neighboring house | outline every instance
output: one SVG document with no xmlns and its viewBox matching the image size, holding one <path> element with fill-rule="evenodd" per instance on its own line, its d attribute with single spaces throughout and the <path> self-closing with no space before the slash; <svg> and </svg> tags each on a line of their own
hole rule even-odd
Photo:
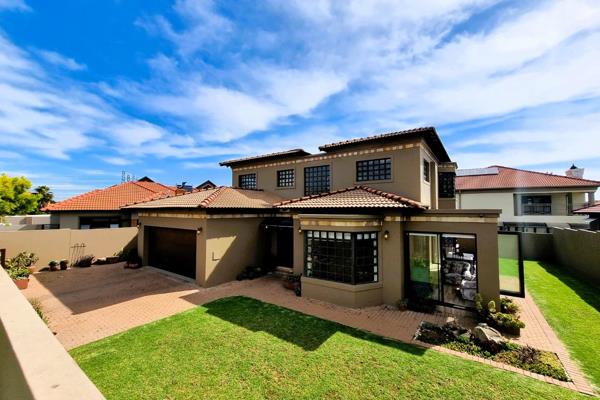
<svg viewBox="0 0 600 400">
<path fill-rule="evenodd" d="M 34 230 L 49 229 L 51 219 L 49 214 L 38 214 L 34 215 L 21 215 L 0 217 L 0 231 Z"/>
<path fill-rule="evenodd" d="M 170 187 L 154 182 L 145 176 L 142 180 L 127 182 L 101 189 L 97 189 L 47 206 L 44 211 L 51 213 L 51 223 L 55 228 L 86 229 L 128 227 L 137 225 L 137 215 L 129 210 L 121 210 L 123 206 L 137 202 L 150 200 L 175 193 L 175 188 Z"/>
<path fill-rule="evenodd" d="M 493 208 L 502 210 L 499 221 L 500 229 L 509 231 L 546 232 L 551 227 L 587 228 L 588 224 L 584 215 L 573 212 L 594 203 L 594 194 L 600 185 L 598 181 L 583 179 L 583 169 L 572 166 L 564 176 L 499 166 L 492 166 L 487 168 L 458 170 L 456 181 L 456 194 L 457 208 L 463 209 Z"/>
<path fill-rule="evenodd" d="M 212 181 L 208 180 L 206 180 L 206 181 L 195 187 L 197 188 L 194 189 L 200 190 L 209 189 L 213 189 L 217 187 Z"/>
<path fill-rule="evenodd" d="M 589 229 L 591 230 L 600 231 L 600 201 L 596 201 L 594 205 L 574 211 L 575 214 L 580 215 L 587 216 L 586 222 L 589 223 Z"/>
<path fill-rule="evenodd" d="M 140 229 L 138 244 L 144 263 L 190 277 L 203 286 L 211 286 L 232 280 L 247 266 L 260 265 L 301 274 L 302 295 L 352 307 L 391 304 L 405 298 L 431 301 L 457 307 L 473 307 L 475 294 L 480 291 L 486 301 L 499 299 L 498 240 L 497 226 L 498 210 L 455 210 L 454 173 L 456 166 L 450 159 L 434 128 L 420 128 L 324 145 L 320 147 L 322 153 L 310 154 L 301 149 L 221 162 L 232 170 L 233 187 L 220 187 L 132 205 L 124 209 L 139 213 Z"/>
</svg>

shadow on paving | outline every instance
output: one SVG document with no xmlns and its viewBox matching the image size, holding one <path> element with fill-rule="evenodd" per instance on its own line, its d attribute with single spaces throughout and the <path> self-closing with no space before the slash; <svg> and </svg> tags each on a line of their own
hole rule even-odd
<svg viewBox="0 0 600 400">
<path fill-rule="evenodd" d="M 123 263 L 104 265 L 97 265 L 87 268 L 72 268 L 65 271 L 35 273 L 35 279 L 43 286 L 59 301 L 74 314 L 80 314 L 110 306 L 146 296 L 188 290 L 194 288 L 182 281 L 145 268 L 134 270 L 123 268 Z"/>
<path fill-rule="evenodd" d="M 365 340 L 390 347 L 419 356 L 426 352 L 426 349 L 392 340 L 361 330 L 285 308 L 242 296 L 234 296 L 220 299 L 203 305 L 207 310 L 207 314 L 214 316 L 254 332 L 264 332 L 302 348 L 306 351 L 315 351 L 332 336 L 338 332 L 358 339 Z"/>
<path fill-rule="evenodd" d="M 588 304 L 600 312 L 600 296 L 598 296 L 598 287 L 595 288 L 593 284 L 586 282 L 581 279 L 574 276 L 563 268 L 555 266 L 549 263 L 540 261 L 539 264 L 544 270 L 561 281 L 571 289 L 583 300 Z"/>
</svg>

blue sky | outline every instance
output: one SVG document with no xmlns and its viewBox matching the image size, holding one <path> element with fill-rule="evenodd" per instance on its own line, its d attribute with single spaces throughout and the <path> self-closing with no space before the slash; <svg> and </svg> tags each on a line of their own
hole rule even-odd
<svg viewBox="0 0 600 400">
<path fill-rule="evenodd" d="M 434 124 L 452 157 L 463 169 L 497 164 L 560 173 L 573 163 L 586 168 L 586 177 L 600 179 L 600 3 L 596 1 L 530 1 L 440 0 L 419 2 L 398 0 L 224 1 L 42 1 L 0 0 L 0 171 L 28 176 L 35 185 L 48 184 L 59 198 L 120 182 L 122 169 L 139 177 L 146 175 L 169 185 L 184 181 L 197 184 L 207 179 L 229 185 L 229 170 L 218 166 L 218 160 L 299 147 L 315 152 L 318 145 L 347 138 Z"/>
</svg>

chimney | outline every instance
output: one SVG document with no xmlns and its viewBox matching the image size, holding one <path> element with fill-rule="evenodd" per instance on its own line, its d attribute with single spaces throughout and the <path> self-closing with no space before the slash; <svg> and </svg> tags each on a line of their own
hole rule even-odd
<svg viewBox="0 0 600 400">
<path fill-rule="evenodd" d="M 584 174 L 584 170 L 583 168 L 579 168 L 572 164 L 572 165 L 566 172 L 565 170 L 565 175 L 569 177 L 578 178 L 582 179 Z"/>
</svg>

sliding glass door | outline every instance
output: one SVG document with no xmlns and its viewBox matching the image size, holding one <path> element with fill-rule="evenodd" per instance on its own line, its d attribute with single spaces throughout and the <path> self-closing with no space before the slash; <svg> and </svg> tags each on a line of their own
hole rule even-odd
<svg viewBox="0 0 600 400">
<path fill-rule="evenodd" d="M 477 277 L 476 237 L 474 235 L 460 234 L 430 233 L 407 233 L 408 264 L 407 283 L 407 296 L 416 299 L 430 299 L 443 304 L 461 307 L 474 307 L 474 299 L 478 290 Z"/>
</svg>

